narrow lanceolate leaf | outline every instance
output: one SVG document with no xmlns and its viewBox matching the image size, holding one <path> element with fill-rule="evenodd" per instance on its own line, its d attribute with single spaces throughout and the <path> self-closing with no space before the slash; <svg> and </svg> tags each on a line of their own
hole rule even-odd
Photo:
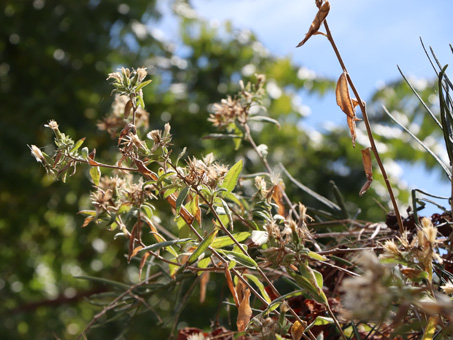
<svg viewBox="0 0 453 340">
<path fill-rule="evenodd" d="M 101 176 L 101 172 L 99 167 L 98 166 L 94 166 L 90 168 L 90 175 L 92 179 L 93 182 L 96 186 L 99 185 L 100 180 Z"/>
<path fill-rule="evenodd" d="M 216 229 L 208 235 L 199 245 L 196 249 L 191 255 L 188 260 L 188 263 L 192 263 L 196 261 L 201 254 L 209 247 L 214 240 L 218 232 L 218 229 Z"/>
<path fill-rule="evenodd" d="M 136 91 L 137 92 L 150 83 L 151 83 L 152 80 L 148 80 L 143 82 L 137 86 Z"/>
<path fill-rule="evenodd" d="M 129 100 L 126 104 L 124 110 L 124 118 L 126 119 L 128 118 L 133 107 L 133 105 L 132 100 Z"/>
<path fill-rule="evenodd" d="M 333 319 L 328 317 L 318 316 L 308 327 L 307 325 L 306 331 L 307 331 L 313 327 L 316 326 L 322 326 L 334 323 L 334 321 Z"/>
<path fill-rule="evenodd" d="M 322 289 L 323 283 L 323 278 L 321 274 L 308 266 L 302 263 L 299 268 L 301 275 L 299 275 L 292 271 L 287 272 L 295 279 L 297 285 L 306 290 L 313 298 L 313 299 L 319 303 L 326 304 L 327 302 L 327 298 Z"/>
<path fill-rule="evenodd" d="M 178 213 L 181 207 L 181 206 L 186 198 L 189 191 L 189 187 L 184 187 L 180 192 L 176 200 L 176 209 Z"/>
<path fill-rule="evenodd" d="M 296 47 L 299 47 L 303 45 L 311 36 L 315 34 L 319 34 L 318 30 L 328 14 L 330 9 L 330 4 L 327 0 L 319 9 L 316 16 L 311 25 L 305 37 Z"/>
<path fill-rule="evenodd" d="M 218 250 L 218 252 L 226 256 L 229 260 L 234 261 L 240 264 L 241 265 L 251 268 L 257 268 L 258 266 L 256 262 L 250 257 L 245 255 L 245 254 L 232 251 L 222 250 Z"/>
<path fill-rule="evenodd" d="M 150 251 L 156 251 L 162 248 L 167 247 L 174 245 L 183 243 L 187 242 L 191 240 L 190 238 L 185 238 L 183 239 L 171 240 L 153 244 L 145 247 L 139 250 L 139 252 Z"/>
<path fill-rule="evenodd" d="M 436 328 L 438 321 L 437 317 L 431 316 L 429 319 L 428 324 L 426 327 L 425 332 L 423 336 L 422 340 L 432 340 L 436 330 Z"/>
<path fill-rule="evenodd" d="M 235 244 L 234 243 L 233 239 L 228 236 L 222 236 L 217 238 L 212 242 L 211 247 L 214 248 L 222 248 L 231 245 Z M 234 239 L 239 242 L 241 242 L 248 238 L 251 234 L 250 232 L 242 232 L 234 234 L 233 235 Z"/>
<path fill-rule="evenodd" d="M 266 291 L 264 286 L 262 282 L 255 276 L 251 274 L 243 274 L 243 276 L 250 280 L 257 286 L 261 293 L 263 298 L 269 303 L 271 302 L 271 300 L 267 292 Z"/>
<path fill-rule="evenodd" d="M 242 159 L 238 162 L 232 166 L 226 175 L 220 187 L 223 188 L 227 189 L 227 192 L 231 192 L 235 187 L 237 183 L 239 175 L 242 169 L 243 165 Z"/>
<path fill-rule="evenodd" d="M 79 139 L 75 144 L 73 148 L 71 149 L 70 153 L 73 153 L 77 151 L 83 143 L 85 141 L 86 137 Z"/>
<path fill-rule="evenodd" d="M 371 159 L 370 148 L 366 148 L 366 149 L 361 150 L 362 154 L 362 158 L 363 164 L 367 179 L 367 181 L 362 187 L 359 193 L 361 197 L 369 188 L 371 184 L 373 179 L 372 172 L 372 163 Z"/>
</svg>

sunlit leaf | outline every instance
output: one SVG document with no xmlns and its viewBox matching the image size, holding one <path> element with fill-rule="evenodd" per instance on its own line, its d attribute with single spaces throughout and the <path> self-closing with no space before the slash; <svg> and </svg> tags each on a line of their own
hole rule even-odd
<svg viewBox="0 0 453 340">
<path fill-rule="evenodd" d="M 290 330 L 291 336 L 293 340 L 299 340 L 301 339 L 305 329 L 304 325 L 303 325 L 298 321 L 296 320 L 293 324 Z"/>
<path fill-rule="evenodd" d="M 319 9 L 314 20 L 313 21 L 305 37 L 296 47 L 299 47 L 303 45 L 312 35 L 317 34 L 320 27 L 322 23 L 325 19 L 329 12 L 330 8 L 330 4 L 327 0 Z"/>
<path fill-rule="evenodd" d="M 83 143 L 85 141 L 86 137 L 82 138 L 78 140 L 70 151 L 70 153 L 73 153 L 77 151 Z"/>
<path fill-rule="evenodd" d="M 94 166 L 90 168 L 90 175 L 93 182 L 96 186 L 98 186 L 100 182 L 101 175 L 101 171 L 99 167 L 98 166 Z"/>
<path fill-rule="evenodd" d="M 149 80 L 145 81 L 138 85 L 135 90 L 137 92 L 147 85 L 152 82 L 152 80 Z"/>
<path fill-rule="evenodd" d="M 260 246 L 268 242 L 269 238 L 269 235 L 267 231 L 263 231 L 255 230 L 251 232 L 251 239 L 255 245 Z"/>
<path fill-rule="evenodd" d="M 211 247 L 214 248 L 222 248 L 234 244 L 234 242 L 232 238 L 228 236 L 220 236 L 222 237 L 218 237 L 212 242 Z M 251 234 L 250 232 L 242 232 L 238 233 L 232 235 L 237 242 L 241 242 L 248 238 Z"/>
<path fill-rule="evenodd" d="M 425 332 L 423 336 L 422 340 L 432 340 L 435 333 L 437 324 L 438 322 L 438 318 L 434 316 L 431 316 L 429 319 L 428 324 L 425 329 Z"/>
<path fill-rule="evenodd" d="M 329 260 L 325 257 L 312 251 L 309 251 L 307 254 L 309 257 L 315 260 L 321 261 L 325 261 Z"/>
<path fill-rule="evenodd" d="M 226 175 L 221 185 L 220 186 L 221 188 L 225 188 L 229 192 L 233 191 L 237 183 L 238 178 L 243 166 L 243 164 L 242 160 L 241 160 L 236 163 L 236 164 L 232 166 Z"/>
<path fill-rule="evenodd" d="M 313 327 L 316 326 L 322 326 L 334 323 L 334 321 L 333 319 L 329 317 L 317 316 L 317 317 L 308 327 L 307 325 L 306 331 L 307 331 Z"/>
</svg>

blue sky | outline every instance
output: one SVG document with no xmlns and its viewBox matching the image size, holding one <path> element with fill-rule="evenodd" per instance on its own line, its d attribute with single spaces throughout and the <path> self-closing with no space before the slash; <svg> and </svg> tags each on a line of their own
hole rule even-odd
<svg viewBox="0 0 453 340">
<path fill-rule="evenodd" d="M 453 57 L 448 44 L 453 44 L 453 22 L 451 18 L 453 11 L 453 1 L 449 0 L 391 0 L 331 0 L 331 9 L 327 18 L 330 28 L 351 76 L 363 99 L 367 100 L 379 85 L 401 78 L 396 66 L 399 65 L 407 76 L 418 78 L 432 77 L 434 73 L 423 51 L 419 38 L 422 38 L 426 46 L 432 46 L 442 65 L 452 63 Z M 301 48 L 294 48 L 305 35 L 317 11 L 314 0 L 192 0 L 192 4 L 201 17 L 221 23 L 227 20 L 231 21 L 236 28 L 250 29 L 273 55 L 282 56 L 290 56 L 295 63 L 313 70 L 319 75 L 335 79 L 340 75 L 341 69 L 328 41 L 323 36 L 314 36 Z M 336 105 L 334 94 L 322 98 L 312 97 L 302 97 L 303 104 L 308 105 L 312 113 L 303 121 L 308 128 L 322 129 L 325 123 L 345 124 L 343 115 Z M 440 172 L 427 172 L 419 166 L 410 166 L 402 164 L 402 178 L 411 186 L 442 195 L 449 196 L 450 189 L 446 182 L 440 181 Z"/>
</svg>

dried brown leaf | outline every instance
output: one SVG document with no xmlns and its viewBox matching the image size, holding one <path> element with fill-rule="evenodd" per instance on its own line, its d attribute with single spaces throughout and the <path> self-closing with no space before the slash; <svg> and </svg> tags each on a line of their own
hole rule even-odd
<svg viewBox="0 0 453 340">
<path fill-rule="evenodd" d="M 285 216 L 285 209 L 283 199 L 283 194 L 284 190 L 282 186 L 282 183 L 281 182 L 279 183 L 273 187 L 272 194 L 272 198 L 273 200 L 278 206 L 279 207 L 278 214 L 282 216 Z"/>
<path fill-rule="evenodd" d="M 145 252 L 145 253 L 142 257 L 140 262 L 139 271 L 139 278 L 141 278 L 141 276 L 142 270 L 146 262 L 146 260 L 150 255 L 150 253 L 149 252 Z"/>
<path fill-rule="evenodd" d="M 251 310 L 249 299 L 250 301 L 250 290 L 247 288 L 244 293 L 244 297 L 240 303 L 238 310 L 237 325 L 238 331 L 241 332 L 245 330 L 247 325 L 251 318 L 252 314 L 252 308 Z"/>
<path fill-rule="evenodd" d="M 200 283 L 200 303 L 202 303 L 205 301 L 206 293 L 206 287 L 209 281 L 210 274 L 209 272 L 205 272 L 201 274 Z"/>
<path fill-rule="evenodd" d="M 372 163 L 370 151 L 370 147 L 365 149 L 361 150 L 362 154 L 362 159 L 365 172 L 366 173 L 367 181 L 362 187 L 359 193 L 361 197 L 369 188 L 371 184 L 373 179 L 372 172 Z"/>
<path fill-rule="evenodd" d="M 341 109 L 347 116 L 352 118 L 356 118 L 355 109 L 352 100 L 350 96 L 348 84 L 347 77 L 344 71 L 339 78 L 337 82 L 336 91 L 336 100 Z"/>
<path fill-rule="evenodd" d="M 239 303 L 237 295 L 232 279 L 231 274 L 228 268 L 229 267 L 225 267 L 225 275 L 228 287 L 230 291 L 233 296 L 233 298 L 237 307 L 239 307 Z"/>
<path fill-rule="evenodd" d="M 86 227 L 94 218 L 94 216 L 89 216 L 85 218 L 83 224 L 82 223 L 82 228 Z"/>
<path fill-rule="evenodd" d="M 293 340 L 299 340 L 301 339 L 304 332 L 305 328 L 299 321 L 295 321 L 290 330 L 291 336 Z"/>
<path fill-rule="evenodd" d="M 90 166 L 100 166 L 102 165 L 94 160 L 96 153 L 96 149 L 92 149 L 94 150 L 88 155 L 88 161 Z"/>
<path fill-rule="evenodd" d="M 124 118 L 127 119 L 129 117 L 131 110 L 133 106 L 132 104 L 132 100 L 129 100 L 126 104 L 124 110 Z"/>
<path fill-rule="evenodd" d="M 361 120 L 356 117 L 355 106 L 359 105 L 356 99 L 350 97 L 349 89 L 346 72 L 343 72 L 337 82 L 336 91 L 336 100 L 341 109 L 347 116 L 347 121 L 350 131 L 353 145 L 355 148 L 356 130 L 356 126 L 355 122 Z"/>
<path fill-rule="evenodd" d="M 314 20 L 313 21 L 305 37 L 296 47 L 299 47 L 303 45 L 312 35 L 319 34 L 324 34 L 318 31 L 322 23 L 325 19 L 328 14 L 330 9 L 330 5 L 329 1 L 325 1 L 325 2 L 319 9 Z"/>
<path fill-rule="evenodd" d="M 142 223 L 139 219 L 134 225 L 130 234 L 129 244 L 128 251 L 128 262 L 129 264 L 131 259 L 134 255 L 134 253 L 137 248 L 133 248 L 135 247 L 135 242 L 136 240 L 140 241 L 141 239 L 141 227 Z"/>
</svg>

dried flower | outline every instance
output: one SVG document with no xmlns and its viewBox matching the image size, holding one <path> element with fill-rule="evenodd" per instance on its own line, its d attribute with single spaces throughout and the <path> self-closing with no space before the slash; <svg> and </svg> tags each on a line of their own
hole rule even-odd
<svg viewBox="0 0 453 340">
<path fill-rule="evenodd" d="M 214 126 L 222 129 L 229 128 L 230 124 L 234 123 L 235 119 L 239 119 L 239 121 L 245 121 L 246 111 L 244 107 L 239 103 L 239 101 L 228 96 L 227 99 L 222 99 L 220 103 L 214 104 L 213 109 L 214 113 L 209 116 L 208 121 L 212 122 Z"/>
<path fill-rule="evenodd" d="M 31 151 L 32 156 L 33 155 L 37 162 L 39 162 L 45 164 L 46 162 L 44 157 L 40 149 L 35 145 L 33 145 L 29 146 L 29 147 Z"/>
<path fill-rule="evenodd" d="M 453 283 L 452 281 L 448 281 L 445 285 L 441 286 L 441 287 L 445 294 L 453 294 Z"/>
<path fill-rule="evenodd" d="M 208 166 L 204 161 L 195 158 L 189 159 L 187 163 L 188 165 L 188 172 L 186 178 L 191 184 L 196 186 L 202 184 L 206 185 L 214 189 L 218 184 L 222 182 L 225 176 L 229 169 L 224 165 L 215 163 L 212 163 L 212 159 L 209 157 L 206 159 L 211 162 Z"/>
<path fill-rule="evenodd" d="M 44 125 L 44 126 L 49 128 L 53 130 L 54 130 L 54 131 L 59 129 L 58 123 L 54 120 L 50 120 L 49 123 Z"/>
<path fill-rule="evenodd" d="M 139 83 L 142 82 L 147 75 L 148 74 L 146 70 L 147 70 L 146 68 L 142 67 L 143 68 L 139 68 L 135 71 L 138 77 L 138 81 Z"/>
<path fill-rule="evenodd" d="M 348 319 L 359 318 L 362 320 L 379 321 L 385 320 L 391 310 L 390 308 L 395 298 L 388 286 L 389 284 L 390 271 L 385 265 L 381 264 L 375 254 L 371 252 L 363 252 L 359 257 L 359 261 L 362 265 L 365 271 L 363 275 L 356 277 L 344 279 L 341 289 L 344 293 L 343 300 L 343 305 L 344 309 L 342 312 L 343 316 Z"/>
</svg>

